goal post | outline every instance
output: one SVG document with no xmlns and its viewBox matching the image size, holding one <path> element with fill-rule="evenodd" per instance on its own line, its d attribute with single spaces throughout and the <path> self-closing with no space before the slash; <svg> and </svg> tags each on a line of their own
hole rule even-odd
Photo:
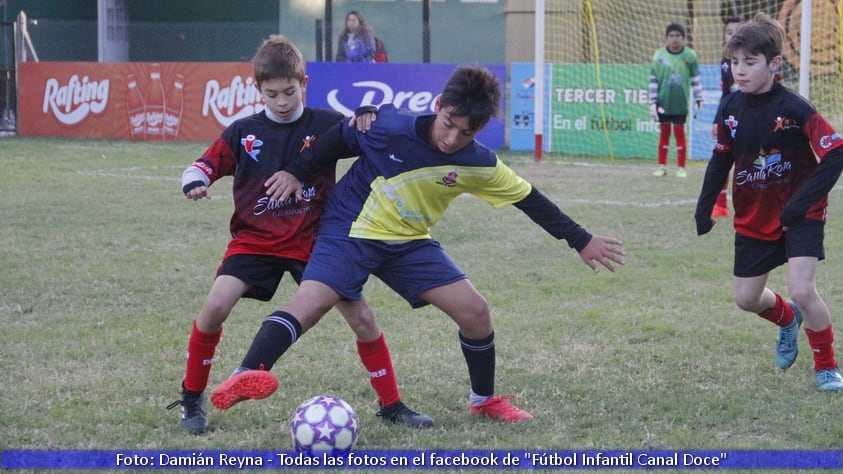
<svg viewBox="0 0 843 474">
<path fill-rule="evenodd" d="M 696 52 L 703 83 L 703 109 L 696 119 L 690 113 L 686 127 L 690 159 L 708 159 L 714 144 L 709 133 L 720 97 L 719 78 L 725 20 L 736 15 L 747 19 L 762 11 L 777 19 L 786 29 L 782 83 L 808 98 L 836 128 L 843 128 L 843 0 L 535 0 L 536 13 L 534 78 L 535 82 L 534 110 L 535 158 L 539 160 L 548 153 L 584 156 L 655 158 L 658 139 L 658 125 L 649 118 L 648 78 L 654 51 L 665 44 L 665 27 L 674 21 L 686 26 L 686 45 Z"/>
</svg>

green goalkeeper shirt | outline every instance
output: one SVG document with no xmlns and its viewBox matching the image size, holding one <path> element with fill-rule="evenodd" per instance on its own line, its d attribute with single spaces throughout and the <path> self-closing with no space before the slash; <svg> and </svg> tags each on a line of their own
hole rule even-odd
<svg viewBox="0 0 843 474">
<path fill-rule="evenodd" d="M 655 103 L 664 110 L 663 115 L 687 115 L 689 111 L 690 96 L 691 90 L 696 101 L 702 101 L 702 89 L 698 64 L 696 54 L 691 48 L 685 47 L 677 53 L 672 52 L 665 46 L 656 50 L 653 57 L 649 88 L 650 104 Z"/>
</svg>

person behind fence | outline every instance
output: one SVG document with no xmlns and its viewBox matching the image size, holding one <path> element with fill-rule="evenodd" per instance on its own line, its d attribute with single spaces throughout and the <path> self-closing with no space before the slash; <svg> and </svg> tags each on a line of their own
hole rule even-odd
<svg viewBox="0 0 843 474">
<path fill-rule="evenodd" d="M 338 47 L 336 62 L 375 63 L 376 48 L 375 34 L 371 27 L 367 24 L 364 16 L 357 11 L 350 11 L 346 16 L 345 21 L 345 25 L 339 36 Z"/>
<path fill-rule="evenodd" d="M 192 434 L 202 434 L 208 426 L 204 393 L 225 322 L 237 302 L 244 297 L 270 302 L 286 272 L 298 283 L 310 254 L 322 209 L 335 178 L 335 170 L 327 168 L 304 181 L 309 191 L 308 199 L 297 202 L 271 200 L 265 193 L 264 183 L 278 170 L 299 156 L 300 149 L 308 144 L 309 137 L 320 134 L 345 118 L 334 110 L 306 108 L 302 102 L 309 77 L 305 75 L 305 62 L 299 49 L 283 36 L 273 35 L 262 43 L 253 59 L 255 84 L 266 105 L 263 111 L 237 120 L 227 127 L 214 142 L 182 175 L 182 191 L 187 198 L 194 201 L 209 198 L 211 185 L 228 175 L 233 177 L 232 187 L 235 211 L 230 221 L 231 239 L 203 305 L 194 320 L 188 343 L 186 369 L 181 385 L 182 397 L 168 407 L 181 406 L 181 425 Z M 358 352 L 368 373 L 379 373 L 379 378 L 369 378 L 383 409 L 379 415 L 390 421 L 420 427 L 431 426 L 432 420 L 409 409 L 401 400 L 388 346 L 364 298 L 353 301 L 341 301 L 336 305 L 357 335 Z M 252 377 L 233 378 L 241 390 L 254 390 L 263 383 L 274 383 L 259 372 Z M 211 400 L 218 408 L 224 409 L 234 402 L 224 399 L 215 400 L 212 393 Z"/>
<path fill-rule="evenodd" d="M 455 199 L 464 194 L 473 194 L 498 209 L 511 203 L 557 239 L 563 239 L 578 252 L 582 261 L 596 272 L 601 265 L 614 272 L 614 264 L 623 265 L 625 253 L 619 240 L 590 234 L 529 183 L 501 161 L 496 154 L 475 140 L 475 136 L 499 110 L 501 92 L 499 83 L 487 69 L 477 66 L 458 66 L 435 101 L 435 113 L 419 114 L 384 105 L 368 133 L 349 133 L 354 127 L 335 127 L 315 139 L 304 153 L 308 157 L 290 165 L 268 189 L 279 200 L 293 192 L 300 193 L 299 177 L 305 177 L 323 168 L 334 168 L 338 149 L 360 155 L 336 186 L 325 209 L 314 249 L 301 284 L 289 302 L 273 316 L 299 322 L 282 326 L 267 318 L 257 333 L 244 361 L 251 370 L 278 360 L 300 334 L 316 323 L 337 300 L 359 300 L 362 288 L 371 275 L 375 275 L 416 309 L 431 303 L 450 317 L 459 328 L 456 338 L 469 370 L 469 413 L 513 423 L 533 420 L 532 414 L 511 404 L 512 395 L 495 396 L 495 334 L 487 301 L 429 232 Z M 422 319 L 411 324 L 426 324 Z"/>
<path fill-rule="evenodd" d="M 731 59 L 731 70 L 740 90 L 726 97 L 717 113 L 717 140 L 705 174 L 695 213 L 697 234 L 707 234 L 716 223 L 710 214 L 730 169 L 734 165 L 732 190 L 735 228 L 733 281 L 734 301 L 741 310 L 756 314 L 779 328 L 774 358 L 779 369 L 790 369 L 797 357 L 799 328 L 803 324 L 813 358 L 813 367 L 818 388 L 823 391 L 843 391 L 843 381 L 833 349 L 834 336 L 829 309 L 817 290 L 816 277 L 818 262 L 824 258 L 824 230 L 828 207 L 828 196 L 843 170 L 843 139 L 809 102 L 777 81 L 776 76 L 782 65 L 782 47 L 785 37 L 782 25 L 762 12 L 739 28 L 726 45 L 726 53 Z M 787 267 L 787 289 L 792 301 L 785 301 L 781 295 L 767 286 L 770 271 L 786 263 Z"/>
<path fill-rule="evenodd" d="M 675 138 L 677 162 L 678 168 L 675 176 L 682 178 L 687 177 L 686 169 L 687 145 L 685 125 L 689 110 L 690 94 L 692 90 L 695 103 L 695 110 L 699 112 L 702 102 L 702 89 L 699 69 L 696 54 L 691 48 L 685 46 L 686 31 L 684 26 L 678 23 L 671 23 L 666 28 L 665 45 L 654 52 L 649 83 L 650 118 L 660 123 L 660 131 L 657 154 L 658 166 L 653 176 L 666 176 L 667 157 L 670 146 L 671 130 Z"/>
</svg>

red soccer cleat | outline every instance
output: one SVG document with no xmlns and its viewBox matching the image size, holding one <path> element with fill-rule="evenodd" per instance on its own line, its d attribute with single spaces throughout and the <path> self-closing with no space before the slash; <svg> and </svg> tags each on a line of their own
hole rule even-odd
<svg viewBox="0 0 843 474">
<path fill-rule="evenodd" d="M 217 409 L 225 410 L 244 400 L 251 399 L 262 399 L 268 397 L 276 391 L 279 385 L 277 378 L 270 371 L 260 370 L 249 370 L 234 375 L 214 389 L 210 397 L 212 403 Z"/>
<path fill-rule="evenodd" d="M 514 397 L 511 395 L 503 395 L 499 397 L 491 397 L 481 404 L 471 406 L 470 411 L 472 415 L 480 415 L 513 423 L 533 420 L 533 416 L 528 412 L 518 408 L 508 402 Z"/>
</svg>

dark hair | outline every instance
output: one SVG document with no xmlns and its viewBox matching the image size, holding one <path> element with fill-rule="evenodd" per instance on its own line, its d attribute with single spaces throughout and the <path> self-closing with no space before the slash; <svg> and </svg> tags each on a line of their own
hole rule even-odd
<svg viewBox="0 0 843 474">
<path fill-rule="evenodd" d="M 479 130 L 494 116 L 499 113 L 501 93 L 498 81 L 487 69 L 479 66 L 459 66 L 448 80 L 442 92 L 440 106 L 453 108 L 453 115 L 468 117 L 469 127 L 473 130 Z"/>
<path fill-rule="evenodd" d="M 675 31 L 679 32 L 684 38 L 686 35 L 686 31 L 685 26 L 679 23 L 671 23 L 666 27 L 665 36 L 669 35 L 671 32 Z"/>
<path fill-rule="evenodd" d="M 744 23 L 745 19 L 741 16 L 733 16 L 726 18 L 723 23 L 724 23 L 724 27 L 729 24 L 732 23 Z"/>
<path fill-rule="evenodd" d="M 347 13 L 343 24 L 343 28 L 340 34 L 341 37 L 347 37 L 351 33 L 347 26 L 347 21 L 349 17 L 353 15 L 357 17 L 359 24 L 361 30 L 367 30 L 371 31 L 371 28 L 368 24 L 364 16 L 358 11 L 352 10 Z"/>
<path fill-rule="evenodd" d="M 305 69 L 305 62 L 301 51 L 283 35 L 271 35 L 268 39 L 264 40 L 258 49 L 253 60 L 254 74 L 257 85 L 262 84 L 265 80 L 279 78 L 291 78 L 303 81 L 306 76 Z"/>
<path fill-rule="evenodd" d="M 765 13 L 761 12 L 755 15 L 753 19 L 740 27 L 726 45 L 725 50 L 728 56 L 738 50 L 743 50 L 753 54 L 763 54 L 768 64 L 775 57 L 781 55 L 785 34 L 783 27 L 780 23 Z"/>
</svg>

